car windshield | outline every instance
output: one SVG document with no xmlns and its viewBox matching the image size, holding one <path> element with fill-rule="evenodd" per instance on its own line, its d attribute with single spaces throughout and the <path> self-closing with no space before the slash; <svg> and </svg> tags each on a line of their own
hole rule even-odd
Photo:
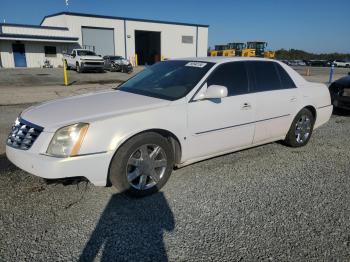
<svg viewBox="0 0 350 262">
<path fill-rule="evenodd" d="M 77 53 L 79 56 L 96 56 L 95 52 L 87 50 L 78 50 Z"/>
<path fill-rule="evenodd" d="M 110 60 L 120 60 L 124 58 L 121 56 L 112 56 L 108 58 L 110 58 Z"/>
<path fill-rule="evenodd" d="M 153 66 L 147 67 L 142 71 L 130 79 L 120 86 L 119 90 L 169 100 L 175 100 L 183 97 L 189 93 L 203 77 L 214 64 L 215 63 L 177 60 L 165 61 L 154 64 Z"/>
</svg>

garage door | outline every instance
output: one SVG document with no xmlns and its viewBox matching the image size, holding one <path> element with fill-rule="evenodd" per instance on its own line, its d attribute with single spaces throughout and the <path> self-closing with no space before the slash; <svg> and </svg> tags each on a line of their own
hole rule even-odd
<svg viewBox="0 0 350 262">
<path fill-rule="evenodd" d="M 106 55 L 115 55 L 114 40 L 114 29 L 102 28 L 86 27 L 82 27 L 82 38 L 83 48 L 93 50 L 98 54 L 103 56 Z"/>
</svg>

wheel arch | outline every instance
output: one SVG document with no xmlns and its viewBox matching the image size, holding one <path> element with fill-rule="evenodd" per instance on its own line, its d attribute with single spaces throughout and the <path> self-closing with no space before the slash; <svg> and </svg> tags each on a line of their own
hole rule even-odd
<svg viewBox="0 0 350 262">
<path fill-rule="evenodd" d="M 134 133 L 129 136 L 124 137 L 123 139 L 118 145 L 115 150 L 115 153 L 128 141 L 136 136 L 147 133 L 156 133 L 168 139 L 172 146 L 174 151 L 175 159 L 175 164 L 176 164 L 180 163 L 182 154 L 182 146 L 178 137 L 172 132 L 168 130 L 159 128 L 150 128 L 152 129 L 147 129 Z"/>
<path fill-rule="evenodd" d="M 150 129 L 142 130 L 124 138 L 121 142 L 116 148 L 112 158 L 109 164 L 108 170 L 110 170 L 111 164 L 114 157 L 117 153 L 120 148 L 128 141 L 136 136 L 147 133 L 156 133 L 168 139 L 172 146 L 174 151 L 175 161 L 175 165 L 180 163 L 181 161 L 182 151 L 182 147 L 180 142 L 178 138 L 174 133 L 170 131 L 165 129 L 156 128 L 152 128 Z M 112 185 L 108 174 L 107 173 L 107 177 L 106 186 L 110 186 Z"/>
<path fill-rule="evenodd" d="M 311 105 L 306 105 L 308 106 L 303 107 L 309 110 L 312 114 L 314 118 L 314 122 L 316 122 L 317 115 L 317 111 L 315 107 Z"/>
</svg>

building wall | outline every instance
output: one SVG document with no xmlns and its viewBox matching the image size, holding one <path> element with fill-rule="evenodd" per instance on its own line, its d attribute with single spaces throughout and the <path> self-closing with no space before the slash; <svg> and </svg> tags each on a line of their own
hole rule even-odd
<svg viewBox="0 0 350 262">
<path fill-rule="evenodd" d="M 1 66 L 6 68 L 7 67 L 14 67 L 13 56 L 11 42 L 5 41 L 1 41 L 0 39 L 0 52 Z"/>
<path fill-rule="evenodd" d="M 68 30 L 54 29 L 40 28 L 30 27 L 26 27 L 7 25 L 3 25 L 1 26 L 2 30 L 2 33 L 7 34 L 5 33 L 12 34 L 28 35 L 45 36 L 53 36 L 70 37 L 72 36 L 70 31 Z"/>
<path fill-rule="evenodd" d="M 208 28 L 200 27 L 198 27 L 198 57 L 207 57 L 208 43 Z"/>
<path fill-rule="evenodd" d="M 51 64 L 55 67 L 62 66 L 63 64 L 62 60 L 63 54 L 62 56 L 62 51 L 68 49 L 70 44 L 47 43 L 41 42 L 31 42 L 21 41 L 20 43 L 24 44 L 25 46 L 26 57 L 27 67 L 42 67 L 46 59 L 50 61 Z M 15 66 L 12 49 L 12 43 L 16 43 L 13 41 L 0 41 L 0 52 L 2 64 L 3 68 L 11 68 Z M 56 50 L 57 52 L 56 57 L 45 57 L 44 46 L 56 46 Z"/>
<path fill-rule="evenodd" d="M 185 26 L 166 24 L 151 23 L 147 22 L 126 21 L 127 47 L 127 51 L 128 57 L 135 55 L 135 30 L 156 31 L 161 33 L 161 55 L 166 58 L 175 58 L 196 56 L 196 27 L 190 26 Z M 187 36 L 193 36 L 193 43 L 190 44 L 186 43 L 182 43 L 182 35 Z"/>
<path fill-rule="evenodd" d="M 82 32 L 81 27 L 86 26 L 108 28 L 114 28 L 115 54 L 132 58 L 135 54 L 135 30 L 141 30 L 161 32 L 161 55 L 166 58 L 196 57 L 196 45 L 198 44 L 197 56 L 207 56 L 208 38 L 208 27 L 198 27 L 198 43 L 196 38 L 197 34 L 197 27 L 195 26 L 180 25 L 135 21 L 130 21 L 126 20 L 127 49 L 125 54 L 125 51 L 124 20 L 111 19 L 105 18 L 88 17 L 65 15 L 60 15 L 58 16 L 46 18 L 42 24 L 46 26 L 60 26 L 69 28 L 73 36 L 79 37 L 80 44 L 82 45 Z M 193 43 L 182 43 L 182 35 L 187 36 L 193 36 Z"/>
<path fill-rule="evenodd" d="M 72 35 L 79 38 L 79 44 L 82 45 L 82 29 L 81 31 L 82 26 L 91 27 L 95 27 L 110 28 L 114 29 L 115 53 L 117 55 L 125 56 L 124 39 L 124 24 L 123 20 L 104 19 L 91 17 L 83 17 L 77 16 L 59 15 L 61 16 L 50 17 L 45 19 L 42 25 L 49 26 L 64 26 L 68 27 Z M 64 22 L 60 24 L 63 20 Z"/>
</svg>

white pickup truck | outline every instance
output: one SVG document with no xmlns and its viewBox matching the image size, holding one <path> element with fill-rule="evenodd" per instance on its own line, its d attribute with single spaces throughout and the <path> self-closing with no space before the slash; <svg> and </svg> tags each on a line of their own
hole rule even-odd
<svg viewBox="0 0 350 262">
<path fill-rule="evenodd" d="M 339 67 L 348 67 L 346 68 L 350 67 L 350 61 L 340 60 L 336 60 L 333 62 L 334 66 Z"/>
<path fill-rule="evenodd" d="M 82 71 L 93 70 L 103 72 L 104 70 L 104 62 L 103 58 L 98 55 L 94 52 L 89 50 L 83 49 L 73 49 L 71 53 L 64 56 L 65 63 L 66 61 L 67 69 L 75 68 L 78 73 L 84 72 Z"/>
</svg>

